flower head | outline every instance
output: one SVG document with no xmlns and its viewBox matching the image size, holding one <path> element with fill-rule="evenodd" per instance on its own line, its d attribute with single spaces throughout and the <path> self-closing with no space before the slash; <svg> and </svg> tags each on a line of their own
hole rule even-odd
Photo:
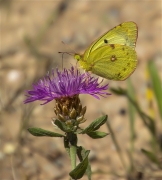
<svg viewBox="0 0 162 180">
<path fill-rule="evenodd" d="M 23 102 L 26 103 L 32 102 L 37 100 L 44 101 L 43 105 L 53 100 L 57 100 L 63 98 L 67 98 L 75 96 L 81 94 L 89 94 L 93 96 L 99 100 L 99 96 L 106 96 L 110 94 L 104 91 L 108 89 L 108 84 L 104 85 L 101 85 L 102 81 L 99 84 L 98 79 L 99 78 L 95 78 L 88 73 L 82 73 L 77 69 L 73 67 L 72 66 L 70 70 L 64 69 L 62 72 L 57 69 L 56 70 L 56 75 L 54 74 L 54 70 L 52 70 L 52 78 L 48 73 L 47 76 L 43 79 L 39 80 L 36 84 L 33 84 L 33 89 L 31 90 L 27 90 L 26 93 L 27 99 Z"/>
</svg>

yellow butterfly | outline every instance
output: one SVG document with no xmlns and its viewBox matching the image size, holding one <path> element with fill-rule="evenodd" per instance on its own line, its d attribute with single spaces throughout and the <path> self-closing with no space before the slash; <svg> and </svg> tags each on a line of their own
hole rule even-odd
<svg viewBox="0 0 162 180">
<path fill-rule="evenodd" d="M 135 51 L 135 47 L 138 33 L 137 26 L 134 22 L 125 22 L 110 30 L 103 35 L 91 44 L 88 49 L 87 48 L 85 52 L 83 55 L 77 54 L 74 55 L 74 57 L 79 63 L 82 68 L 87 71 L 90 71 L 95 74 L 107 79 L 116 80 L 124 80 L 128 78 L 134 71 L 136 69 L 137 63 L 137 56 Z"/>
</svg>

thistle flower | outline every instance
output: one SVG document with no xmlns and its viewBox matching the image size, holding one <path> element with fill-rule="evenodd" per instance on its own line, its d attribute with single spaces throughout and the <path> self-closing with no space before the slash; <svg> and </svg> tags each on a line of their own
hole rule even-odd
<svg viewBox="0 0 162 180">
<path fill-rule="evenodd" d="M 96 78 L 92 77 L 89 73 L 85 73 L 81 74 L 78 69 L 73 68 L 72 66 L 70 70 L 64 69 L 61 73 L 57 68 L 56 70 L 57 74 L 55 77 L 54 72 L 54 70 L 52 70 L 52 76 L 51 78 L 48 72 L 47 76 L 43 80 L 39 80 L 36 84 L 33 84 L 33 90 L 27 90 L 26 93 L 27 99 L 23 102 L 26 103 L 32 102 L 37 100 L 44 101 L 43 105 L 53 100 L 59 99 L 67 97 L 72 97 L 76 95 L 83 94 L 89 94 L 93 96 L 99 100 L 99 96 L 106 96 L 110 94 L 104 91 L 108 89 L 108 84 L 104 85 L 101 85 L 102 81 L 98 84 L 98 78 Z"/>
<path fill-rule="evenodd" d="M 44 102 L 42 105 L 47 103 L 53 100 L 56 100 L 56 105 L 54 109 L 54 111 L 57 116 L 61 121 L 65 121 L 68 123 L 69 118 L 70 119 L 76 119 L 80 122 L 84 122 L 84 116 L 86 109 L 86 107 L 82 108 L 79 97 L 79 94 L 87 94 L 91 95 L 99 100 L 99 96 L 101 96 L 105 97 L 110 94 L 104 91 L 108 89 L 108 84 L 104 85 L 101 85 L 102 81 L 99 84 L 98 79 L 99 78 L 95 78 L 88 73 L 82 73 L 77 69 L 73 67 L 72 66 L 70 70 L 64 69 L 62 72 L 57 69 L 56 70 L 56 75 L 54 74 L 54 70 L 52 70 L 52 76 L 51 78 L 48 72 L 47 76 L 42 80 L 40 80 L 35 84 L 33 84 L 33 90 L 27 90 L 26 93 L 27 98 L 24 102 L 24 103 L 28 103 L 39 100 Z"/>
</svg>

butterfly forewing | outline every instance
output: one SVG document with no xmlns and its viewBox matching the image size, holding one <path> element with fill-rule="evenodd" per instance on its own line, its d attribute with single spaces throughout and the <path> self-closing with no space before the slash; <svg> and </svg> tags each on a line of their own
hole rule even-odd
<svg viewBox="0 0 162 180">
<path fill-rule="evenodd" d="M 91 53 L 87 61 L 88 64 L 90 65 L 92 73 L 98 75 L 107 79 L 118 80 L 124 80 L 130 76 L 136 68 L 137 64 L 137 58 L 136 53 L 134 49 L 128 46 L 121 45 L 115 44 L 117 45 L 112 44 L 114 45 L 109 45 L 103 46 L 97 49 Z"/>
<path fill-rule="evenodd" d="M 89 55 L 94 51 L 100 47 L 103 46 L 110 44 L 118 44 L 122 45 L 129 46 L 134 49 L 136 44 L 137 36 L 137 25 L 133 22 L 125 22 L 115 27 L 107 32 L 91 44 L 89 48 L 85 51 L 84 56 L 85 61 L 87 58 L 88 60 Z"/>
</svg>

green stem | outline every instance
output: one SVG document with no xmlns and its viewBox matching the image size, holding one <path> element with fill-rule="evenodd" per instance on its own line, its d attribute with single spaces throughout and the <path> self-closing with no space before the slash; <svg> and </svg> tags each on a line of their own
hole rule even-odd
<svg viewBox="0 0 162 180">
<path fill-rule="evenodd" d="M 70 147 L 70 154 L 71 164 L 72 170 L 74 170 L 76 166 L 76 146 L 72 145 Z"/>
</svg>

